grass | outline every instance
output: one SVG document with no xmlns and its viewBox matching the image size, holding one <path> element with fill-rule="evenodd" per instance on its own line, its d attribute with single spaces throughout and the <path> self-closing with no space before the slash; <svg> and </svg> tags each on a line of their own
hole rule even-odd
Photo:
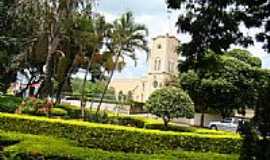
<svg viewBox="0 0 270 160">
<path fill-rule="evenodd" d="M 79 147 L 72 141 L 65 139 L 56 138 L 48 136 L 39 136 L 35 135 L 25 134 L 14 132 L 5 132 L 0 130 L 0 145 L 2 141 L 19 141 L 15 144 L 4 148 L 4 154 L 8 155 L 21 154 L 19 153 L 40 154 L 46 157 L 52 156 L 67 157 L 75 159 L 86 160 L 132 160 L 237 160 L 239 155 L 227 155 L 212 153 L 189 152 L 187 151 L 169 151 L 157 154 L 137 154 L 131 153 L 113 152 L 109 152 L 98 149 L 94 149 Z"/>
</svg>

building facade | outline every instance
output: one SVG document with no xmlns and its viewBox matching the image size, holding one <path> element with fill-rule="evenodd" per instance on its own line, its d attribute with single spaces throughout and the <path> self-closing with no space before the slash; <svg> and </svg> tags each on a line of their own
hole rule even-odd
<svg viewBox="0 0 270 160">
<path fill-rule="evenodd" d="M 148 61 L 149 68 L 146 76 L 136 79 L 115 79 L 111 82 L 110 87 L 114 88 L 117 95 L 124 94 L 136 101 L 142 102 L 146 101 L 153 91 L 162 87 L 174 76 L 178 75 L 178 71 L 177 69 L 179 56 L 177 53 L 177 48 L 179 47 L 180 43 L 176 37 L 168 35 L 163 36 L 159 36 L 153 39 L 150 45 L 150 49 Z"/>
</svg>

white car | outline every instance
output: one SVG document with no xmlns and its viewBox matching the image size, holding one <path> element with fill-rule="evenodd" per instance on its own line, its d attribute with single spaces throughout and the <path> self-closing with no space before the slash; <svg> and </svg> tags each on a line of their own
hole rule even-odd
<svg viewBox="0 0 270 160">
<path fill-rule="evenodd" d="M 236 132 L 238 128 L 239 120 L 240 119 L 234 118 L 226 118 L 221 121 L 214 121 L 209 123 L 208 128 L 217 130 L 221 130 L 232 131 Z"/>
</svg>

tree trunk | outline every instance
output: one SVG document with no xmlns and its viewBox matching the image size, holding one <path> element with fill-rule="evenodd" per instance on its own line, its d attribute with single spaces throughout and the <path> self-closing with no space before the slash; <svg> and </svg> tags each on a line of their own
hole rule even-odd
<svg viewBox="0 0 270 160">
<path fill-rule="evenodd" d="M 101 106 L 103 102 L 105 95 L 108 89 L 110 83 L 112 79 L 116 66 L 120 57 L 121 53 L 119 52 L 116 58 L 116 61 L 115 62 L 112 70 L 108 81 L 102 94 L 102 96 L 100 100 L 97 108 L 96 115 L 97 115 L 101 108 Z"/>
<path fill-rule="evenodd" d="M 59 87 L 56 93 L 56 100 L 55 104 L 60 104 L 61 102 L 61 94 L 64 86 L 66 82 L 66 79 L 65 81 L 66 77 L 62 82 L 59 83 L 58 87 Z"/>
<path fill-rule="evenodd" d="M 202 112 L 201 113 L 200 126 L 200 127 L 204 127 L 204 123 L 205 115 L 204 111 Z"/>
<path fill-rule="evenodd" d="M 168 129 L 168 125 L 169 121 L 167 118 L 163 118 L 164 126 L 166 131 Z"/>
<path fill-rule="evenodd" d="M 66 75 L 63 81 L 61 83 L 60 81 L 59 88 L 57 91 L 56 96 L 56 102 L 54 103 L 59 104 L 61 103 L 61 101 L 62 91 L 64 86 L 69 78 L 70 78 L 74 68 L 75 68 L 76 64 L 76 58 L 74 58 L 73 62 Z"/>
<path fill-rule="evenodd" d="M 85 88 L 88 75 L 91 64 L 89 63 L 87 67 L 86 74 L 85 74 L 81 90 L 82 95 L 81 93 L 81 118 L 84 119 L 85 117 L 85 108 L 86 104 L 85 95 Z"/>
<path fill-rule="evenodd" d="M 59 44 L 60 40 L 60 39 L 57 35 L 52 41 L 51 43 L 49 39 L 48 50 L 48 54 L 45 65 L 46 67 L 44 75 L 44 80 L 39 92 L 41 97 L 44 98 L 47 96 L 52 96 L 52 83 L 51 79 L 53 74 L 52 68 L 53 60 L 53 55 L 55 52 Z"/>
<path fill-rule="evenodd" d="M 85 94 L 85 89 L 86 83 L 90 68 L 91 68 L 92 62 L 95 56 L 95 50 L 97 49 L 94 49 L 90 59 L 88 62 L 88 64 L 84 78 L 81 90 L 82 95 L 81 93 L 81 118 L 84 119 L 85 117 L 85 109 L 86 105 Z"/>
</svg>

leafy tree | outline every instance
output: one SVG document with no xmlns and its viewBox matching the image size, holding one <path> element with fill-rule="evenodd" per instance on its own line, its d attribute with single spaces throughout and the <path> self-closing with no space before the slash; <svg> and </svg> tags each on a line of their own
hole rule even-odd
<svg viewBox="0 0 270 160">
<path fill-rule="evenodd" d="M 128 12 L 120 17 L 120 18 L 114 21 L 113 24 L 111 31 L 108 34 L 109 41 L 106 45 L 107 49 L 107 55 L 109 55 L 111 61 L 107 62 L 111 62 L 108 67 L 110 68 L 109 79 L 101 98 L 100 102 L 97 108 L 97 114 L 100 110 L 100 108 L 104 98 L 105 93 L 108 88 L 113 76 L 115 70 L 121 68 L 123 63 L 120 62 L 124 62 L 126 57 L 130 58 L 136 62 L 137 58 L 137 54 L 136 56 L 135 51 L 136 49 L 140 49 L 146 51 L 147 51 L 147 45 L 146 36 L 148 32 L 145 26 L 140 24 L 135 23 L 134 17 L 133 16 L 131 12 Z"/>
<path fill-rule="evenodd" d="M 201 126 L 204 126 L 204 113 L 210 111 L 208 110 L 216 111 L 224 117 L 230 116 L 236 110 L 244 114 L 246 108 L 255 108 L 259 94 L 257 88 L 259 85 L 255 82 L 261 80 L 257 75 L 261 72 L 259 67 L 260 65 L 260 60 L 257 58 L 251 56 L 247 51 L 241 50 L 233 50 L 223 55 L 217 55 L 212 52 L 208 52 L 202 59 L 197 66 L 201 66 L 196 71 L 191 69 L 186 72 L 182 73 L 181 78 L 181 84 L 184 89 L 189 93 L 195 104 L 195 108 L 198 112 L 202 113 L 201 122 Z"/>
<path fill-rule="evenodd" d="M 168 124 L 171 119 L 176 118 L 182 117 L 191 118 L 194 116 L 194 106 L 192 101 L 188 94 L 181 89 L 174 87 L 167 87 L 160 89 L 153 92 L 149 98 L 146 103 L 146 107 L 150 113 L 162 118 L 164 122 L 165 127 L 168 127 Z"/>
<path fill-rule="evenodd" d="M 167 0 L 168 8 L 175 9 L 183 9 L 178 19 L 177 24 L 179 31 L 190 34 L 192 38 L 190 42 L 184 44 L 181 48 L 183 55 L 186 56 L 189 64 L 194 66 L 193 62 L 201 59 L 206 51 L 210 49 L 217 54 L 221 54 L 229 49 L 231 44 L 240 44 L 245 47 L 253 43 L 252 37 L 245 35 L 239 28 L 243 23 L 246 28 L 259 27 L 265 28 L 262 32 L 257 35 L 257 40 L 265 43 L 264 48 L 270 51 L 270 47 L 269 43 L 270 38 L 269 34 L 270 30 L 269 26 L 270 22 L 270 11 L 269 13 L 270 2 L 265 0 L 259 1 L 244 1 L 242 0 L 226 1 L 209 0 L 203 1 L 175 0 Z"/>
</svg>

